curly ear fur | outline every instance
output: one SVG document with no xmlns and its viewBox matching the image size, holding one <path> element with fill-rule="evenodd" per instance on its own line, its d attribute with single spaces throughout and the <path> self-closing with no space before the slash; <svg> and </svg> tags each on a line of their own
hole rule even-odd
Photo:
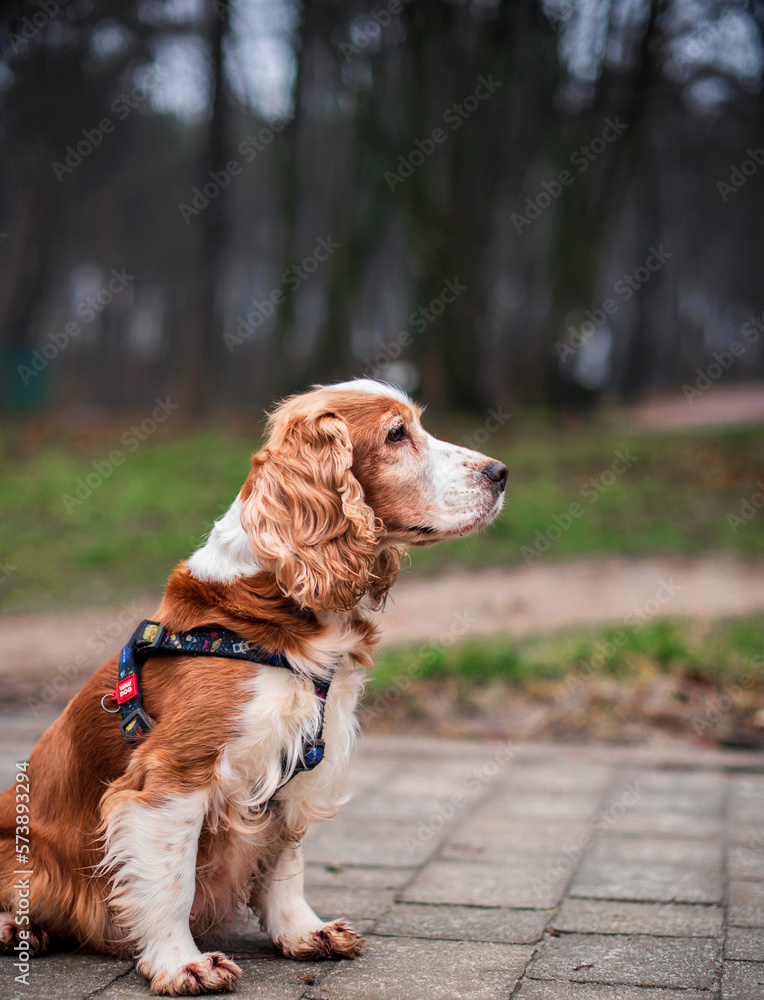
<svg viewBox="0 0 764 1000">
<path fill-rule="evenodd" d="M 305 608 L 343 610 L 354 607 L 367 592 L 379 599 L 392 582 L 390 559 L 375 555 L 375 547 L 385 531 L 364 499 L 363 489 L 351 471 L 354 454 L 346 421 L 329 411 L 287 420 L 284 426 L 275 418 L 271 423 L 273 433 L 267 446 L 253 456 L 248 496 L 243 492 L 242 521 L 256 559 L 264 569 L 274 572 L 281 590 Z"/>
<path fill-rule="evenodd" d="M 390 545 L 379 552 L 374 562 L 370 576 L 369 593 L 373 600 L 379 608 L 383 607 L 389 590 L 397 580 L 401 562 L 408 552 L 404 546 Z"/>
</svg>

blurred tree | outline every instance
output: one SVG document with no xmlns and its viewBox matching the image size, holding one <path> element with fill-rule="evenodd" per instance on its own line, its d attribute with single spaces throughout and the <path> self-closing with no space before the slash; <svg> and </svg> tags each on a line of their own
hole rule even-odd
<svg viewBox="0 0 764 1000">
<path fill-rule="evenodd" d="M 227 165 L 230 161 L 228 114 L 230 103 L 224 92 L 224 49 L 230 29 L 229 5 L 218 1 L 209 9 L 199 30 L 204 37 L 209 55 L 209 76 L 211 91 L 211 111 L 201 138 L 197 189 L 209 184 L 217 193 L 208 202 L 191 231 L 193 249 L 183 321 L 183 362 L 184 380 L 181 387 L 185 400 L 199 413 L 203 413 L 220 392 L 224 323 L 220 291 L 224 279 L 227 233 L 228 197 L 231 180 L 227 176 Z M 226 172 L 226 184 L 216 181 Z"/>
<path fill-rule="evenodd" d="M 362 0 L 198 0 L 72 0 L 65 4 L 18 0 L 5 6 L 0 25 L 0 177 L 0 315 L 3 397 L 6 404 L 136 406 L 173 391 L 190 414 L 222 405 L 259 405 L 313 381 L 369 373 L 398 379 L 435 403 L 481 411 L 508 399 L 576 405 L 605 391 L 627 398 L 658 386 L 678 386 L 741 335 L 746 322 L 760 314 L 762 172 L 762 7 L 737 0 L 547 0 L 391 1 L 373 10 Z M 559 348 L 608 297 L 616 303 L 599 338 L 558 365 Z M 762 346 L 751 337 L 725 378 L 761 376 Z M 663 245 L 671 256 L 626 296 L 613 290 L 641 271 L 652 247 Z M 87 299 L 102 294 L 113 267 L 132 276 L 121 293 L 87 317 Z M 271 139 L 253 155 L 250 137 L 264 128 Z M 322 238 L 337 246 L 325 259 L 313 255 Z M 608 121 L 629 126 L 603 141 Z M 184 214 L 198 189 L 199 210 Z"/>
</svg>

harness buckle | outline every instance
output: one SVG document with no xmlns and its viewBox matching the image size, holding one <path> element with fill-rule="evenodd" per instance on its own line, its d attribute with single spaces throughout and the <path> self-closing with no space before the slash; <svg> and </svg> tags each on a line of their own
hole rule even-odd
<svg viewBox="0 0 764 1000">
<path fill-rule="evenodd" d="M 142 708 L 138 707 L 125 717 L 120 725 L 120 729 L 127 742 L 132 743 L 136 741 L 151 730 L 153 724 Z"/>
<path fill-rule="evenodd" d="M 160 647 L 165 635 L 165 629 L 163 625 L 153 622 L 149 622 L 145 626 L 141 635 L 135 641 L 135 648 L 143 653 L 148 650 Z"/>
</svg>

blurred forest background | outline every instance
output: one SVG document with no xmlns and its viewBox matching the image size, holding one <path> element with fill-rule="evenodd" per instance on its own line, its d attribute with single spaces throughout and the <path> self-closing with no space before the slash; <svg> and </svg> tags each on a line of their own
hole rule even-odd
<svg viewBox="0 0 764 1000">
<path fill-rule="evenodd" d="M 219 407 L 257 406 L 313 382 L 372 373 L 398 382 L 437 406 L 479 411 L 506 400 L 557 407 L 588 402 L 603 392 L 619 400 L 694 381 L 747 328 L 752 335 L 723 377 L 749 380 L 762 374 L 762 352 L 749 321 L 761 312 L 764 127 L 762 96 L 764 5 L 760 0 L 378 0 L 233 0 L 229 3 L 200 0 L 25 0 L 4 5 L 1 24 L 0 315 L 3 404 L 11 410 L 142 407 L 170 391 L 189 414 Z"/>
<path fill-rule="evenodd" d="M 762 223 L 764 216 L 763 0 L 180 0 L 20 0 L 3 5 L 0 24 L 0 602 L 0 703 L 38 712 L 60 707 L 155 604 L 171 566 L 198 547 L 239 490 L 260 435 L 262 410 L 279 396 L 320 381 L 370 375 L 399 383 L 429 405 L 427 428 L 508 463 L 507 511 L 481 536 L 411 553 L 412 565 L 390 601 L 367 724 L 420 726 L 430 733 L 643 740 L 667 736 L 764 746 L 764 509 Z M 475 624 L 458 642 L 445 625 L 457 610 Z M 378 693 L 405 691 L 393 705 Z"/>
</svg>

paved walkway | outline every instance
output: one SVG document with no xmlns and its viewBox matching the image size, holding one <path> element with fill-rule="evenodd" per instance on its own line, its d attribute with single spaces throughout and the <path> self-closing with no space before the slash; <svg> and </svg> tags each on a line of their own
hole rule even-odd
<svg viewBox="0 0 764 1000">
<path fill-rule="evenodd" d="M 354 962 L 297 963 L 278 958 L 254 922 L 234 925 L 220 943 L 245 969 L 237 994 L 241 1000 L 542 1000 L 748 1000 L 764 998 L 764 756 L 744 753 L 597 748 L 574 749 L 530 744 L 506 746 L 394 737 L 365 738 L 352 775 L 353 797 L 336 821 L 315 828 L 308 845 L 308 899 L 326 919 L 345 914 L 367 937 L 366 953 Z M 16 986 L 10 958 L 0 958 L 1 1000 L 106 1000 L 148 996 L 148 986 L 126 961 L 62 951 L 33 961 L 29 988 Z M 1 719 L 0 776 L 4 785 L 11 781 L 14 761 L 28 753 L 42 721 Z"/>
</svg>

